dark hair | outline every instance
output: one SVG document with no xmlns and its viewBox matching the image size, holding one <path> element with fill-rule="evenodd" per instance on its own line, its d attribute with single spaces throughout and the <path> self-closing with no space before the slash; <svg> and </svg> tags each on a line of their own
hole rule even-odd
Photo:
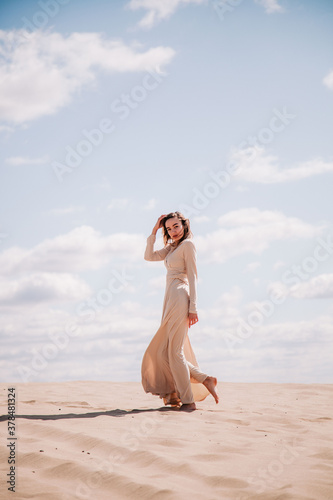
<svg viewBox="0 0 333 500">
<path fill-rule="evenodd" d="M 177 217 L 180 221 L 184 229 L 184 233 L 182 237 L 179 241 L 175 242 L 176 246 L 182 242 L 185 239 L 192 237 L 193 235 L 190 229 L 190 224 L 189 219 L 185 218 L 183 214 L 178 211 L 174 212 L 172 212 L 165 216 L 165 217 L 162 221 L 163 226 L 162 227 L 164 246 L 168 244 L 171 239 L 169 235 L 165 225 L 166 225 L 167 220 L 172 219 L 170 218 Z"/>
</svg>

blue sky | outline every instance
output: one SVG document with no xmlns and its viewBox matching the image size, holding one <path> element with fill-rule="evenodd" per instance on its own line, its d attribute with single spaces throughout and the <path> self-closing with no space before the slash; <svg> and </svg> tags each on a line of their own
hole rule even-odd
<svg viewBox="0 0 333 500">
<path fill-rule="evenodd" d="M 165 281 L 165 264 L 143 261 L 146 239 L 160 214 L 180 209 L 190 220 L 197 249 L 199 322 L 188 332 L 201 369 L 226 381 L 332 383 L 333 247 L 332 202 L 333 4 L 328 1 L 251 0 L 247 1 L 162 0 L 102 1 L 55 0 L 35 1 L 0 2 L 0 141 L 1 191 L 0 256 L 2 320 L 1 379 L 9 381 L 110 380 L 139 382 L 142 355 L 160 323 Z M 155 248 L 163 246 L 159 237 Z"/>
</svg>

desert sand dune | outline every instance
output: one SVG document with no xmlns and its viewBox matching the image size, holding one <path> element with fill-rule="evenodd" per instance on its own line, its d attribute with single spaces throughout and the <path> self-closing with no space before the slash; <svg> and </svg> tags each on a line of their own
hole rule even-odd
<svg viewBox="0 0 333 500">
<path fill-rule="evenodd" d="M 16 391 L 16 481 L 15 494 L 8 492 L 4 479 L 9 470 L 8 464 L 6 398 L 2 398 L 1 411 L 1 483 L 0 498 L 48 500 L 98 499 L 102 500 L 133 499 L 179 500 L 262 500 L 328 500 L 333 498 L 333 385 L 317 384 L 277 384 L 217 383 L 221 401 L 217 406 L 211 395 L 197 405 L 197 410 L 190 413 L 183 412 L 164 405 L 161 399 L 144 392 L 139 382 L 80 382 L 14 384 Z M 1 394 L 5 396 L 9 384 L 1 384 Z"/>
</svg>

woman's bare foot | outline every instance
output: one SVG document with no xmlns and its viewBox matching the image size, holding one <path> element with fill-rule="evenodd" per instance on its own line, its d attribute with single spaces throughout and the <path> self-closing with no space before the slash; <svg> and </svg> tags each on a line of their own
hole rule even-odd
<svg viewBox="0 0 333 500">
<path fill-rule="evenodd" d="M 187 404 L 182 404 L 181 408 L 180 406 L 180 411 L 192 411 L 196 410 L 196 406 L 194 402 L 193 403 Z"/>
<path fill-rule="evenodd" d="M 203 383 L 203 385 L 207 388 L 214 398 L 216 402 L 216 405 L 219 401 L 219 397 L 218 394 L 215 389 L 215 388 L 217 384 L 217 380 L 215 377 L 207 376 Z"/>
</svg>

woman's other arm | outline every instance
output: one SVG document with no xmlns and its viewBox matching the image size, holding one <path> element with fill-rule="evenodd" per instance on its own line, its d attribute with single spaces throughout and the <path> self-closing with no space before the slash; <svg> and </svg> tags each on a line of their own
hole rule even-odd
<svg viewBox="0 0 333 500">
<path fill-rule="evenodd" d="M 188 240 L 183 242 L 184 248 L 185 266 L 189 284 L 189 292 L 190 300 L 189 309 L 189 313 L 197 314 L 197 277 L 196 254 L 196 249 L 194 243 L 190 240 Z"/>
</svg>

